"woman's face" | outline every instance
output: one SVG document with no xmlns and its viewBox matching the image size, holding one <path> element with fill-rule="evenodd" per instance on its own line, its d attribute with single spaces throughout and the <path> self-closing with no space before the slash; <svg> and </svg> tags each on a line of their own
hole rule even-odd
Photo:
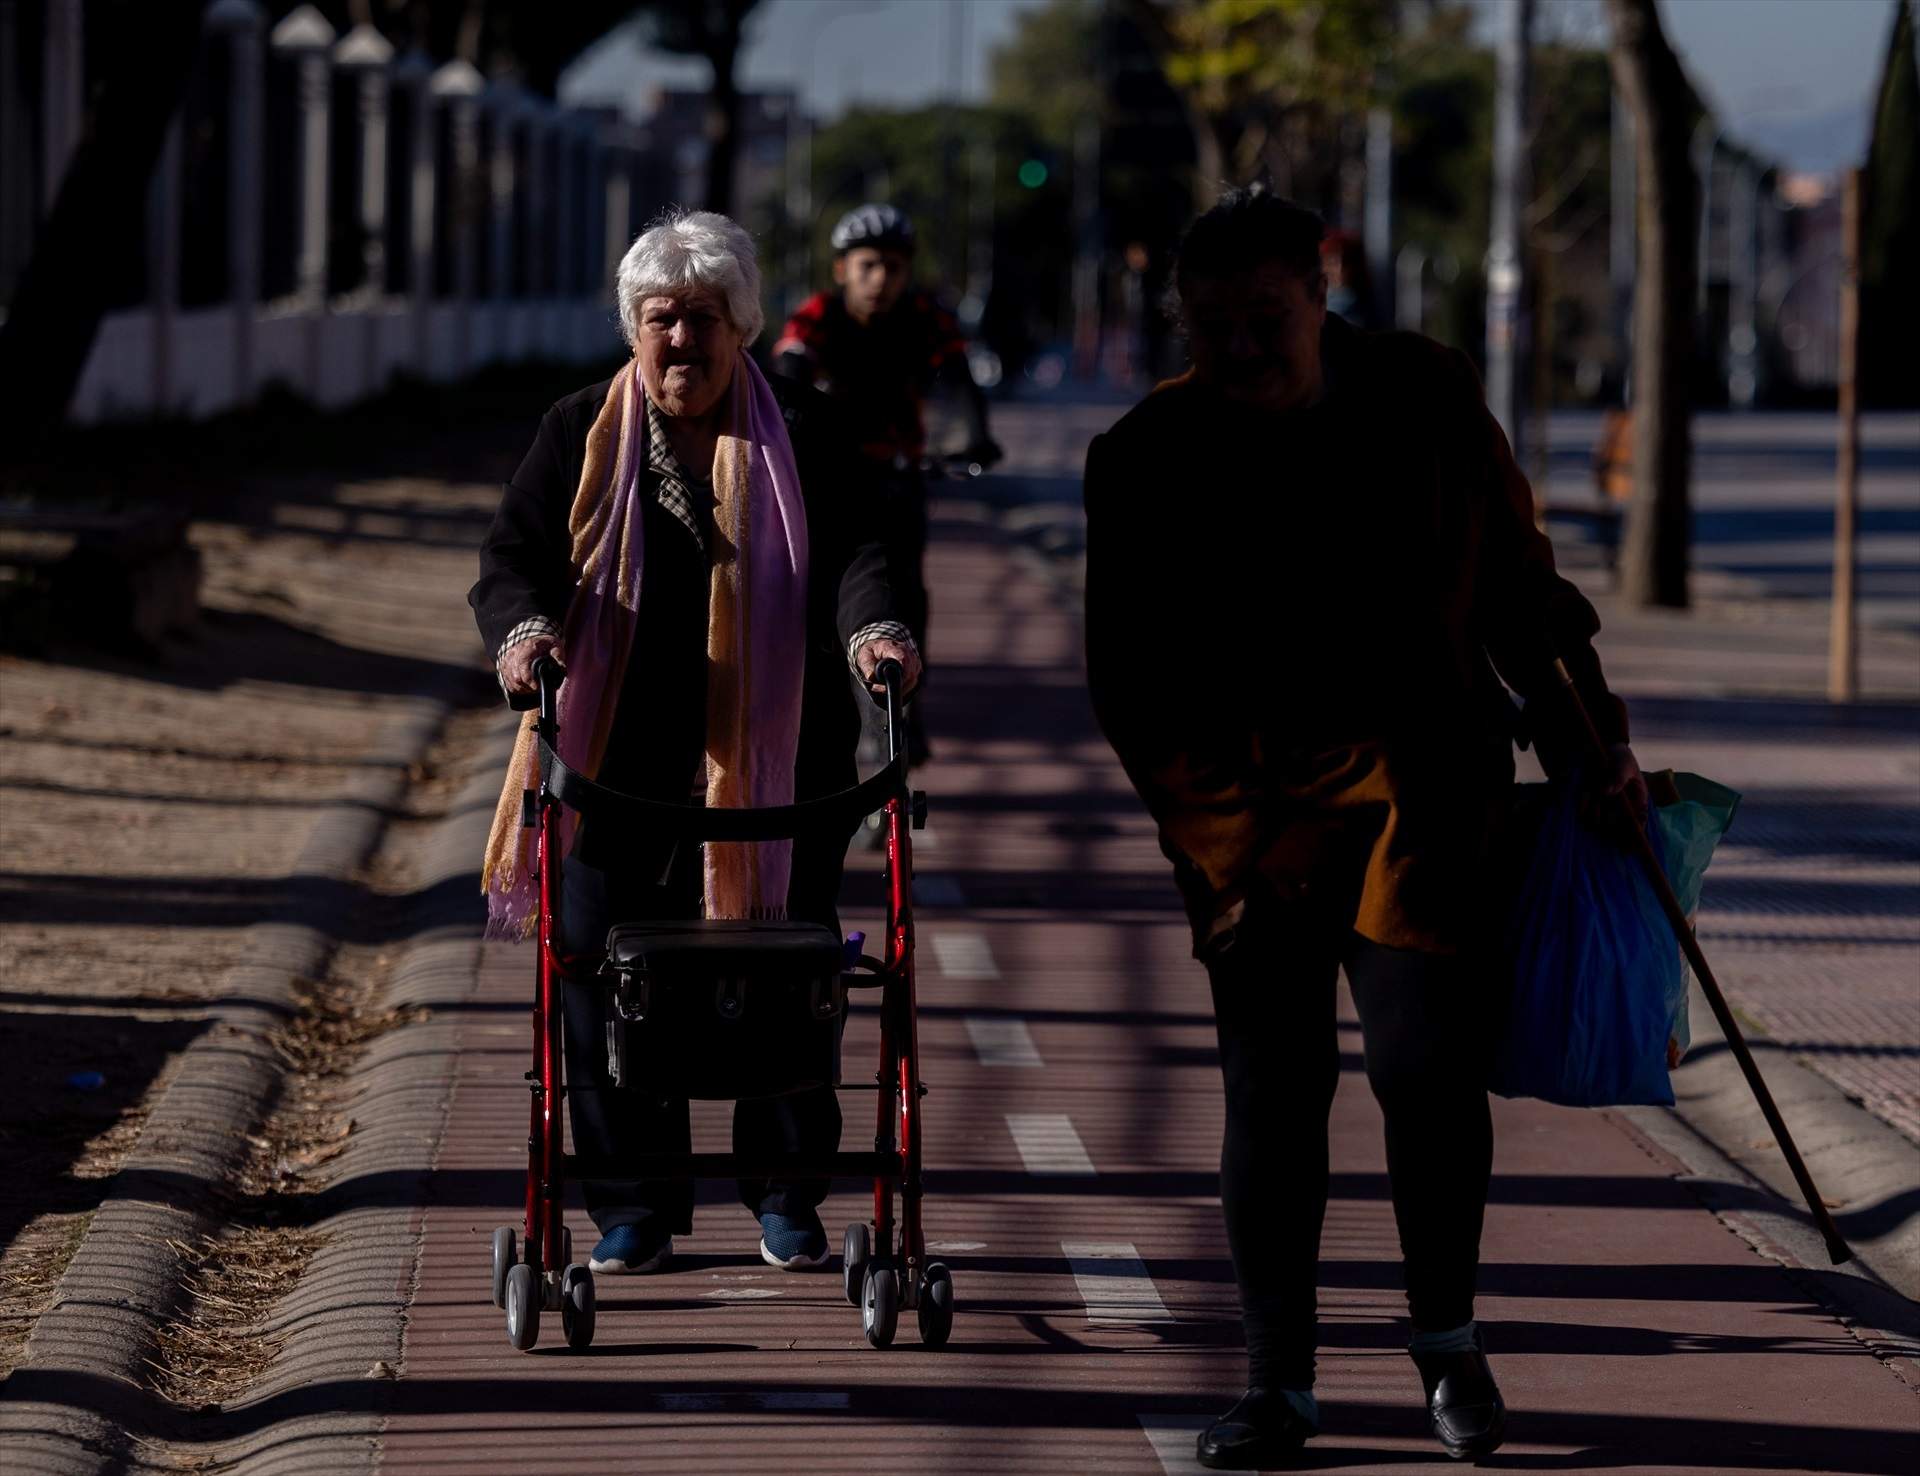
<svg viewBox="0 0 1920 1476">
<path fill-rule="evenodd" d="M 731 322 L 723 295 L 711 287 L 695 286 L 643 299 L 640 305 L 636 355 L 643 384 L 649 399 L 666 415 L 700 417 L 716 406 L 729 387 L 743 338 Z"/>
<path fill-rule="evenodd" d="M 1193 282 L 1182 294 L 1196 379 L 1214 386 L 1228 399 L 1255 409 L 1284 410 L 1310 403 L 1320 394 L 1320 336 L 1326 313 L 1326 286 L 1323 277 L 1306 278 L 1278 263 L 1268 263 L 1251 271 Z"/>
</svg>

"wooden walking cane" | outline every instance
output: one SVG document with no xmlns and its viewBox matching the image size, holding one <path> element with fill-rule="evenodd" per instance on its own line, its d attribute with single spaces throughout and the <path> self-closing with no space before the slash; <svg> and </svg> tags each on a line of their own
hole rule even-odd
<svg viewBox="0 0 1920 1476">
<path fill-rule="evenodd" d="M 1635 853 L 1705 994 L 1709 1004 L 1798 1185 L 1834 1265 L 1851 1261 L 1853 1254 L 1833 1220 L 1750 1051 L 1743 1034 L 1709 966 L 1692 927 L 1668 879 L 1643 825 L 1632 823 L 1623 828 L 1633 837 Z M 1563 661 L 1556 656 L 1552 665 L 1572 707 L 1578 715 L 1597 760 L 1608 762 L 1608 749 L 1585 706 Z"/>
</svg>

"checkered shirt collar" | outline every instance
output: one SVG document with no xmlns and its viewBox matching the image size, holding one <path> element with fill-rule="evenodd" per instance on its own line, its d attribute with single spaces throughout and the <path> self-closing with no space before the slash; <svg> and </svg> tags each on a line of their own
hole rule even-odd
<svg viewBox="0 0 1920 1476">
<path fill-rule="evenodd" d="M 706 552 L 707 542 L 704 513 L 710 508 L 711 494 L 703 491 L 688 475 L 672 451 L 661 414 L 653 402 L 642 395 L 646 405 L 647 466 L 656 475 L 655 500 L 690 531 L 701 550 Z"/>
</svg>

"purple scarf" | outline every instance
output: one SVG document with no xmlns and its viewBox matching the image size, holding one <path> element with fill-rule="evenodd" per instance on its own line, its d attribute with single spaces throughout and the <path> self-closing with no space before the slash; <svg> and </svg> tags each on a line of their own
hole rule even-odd
<svg viewBox="0 0 1920 1476">
<path fill-rule="evenodd" d="M 804 673 L 808 536 L 800 484 L 780 407 L 759 367 L 742 351 L 736 362 L 712 469 L 714 507 L 708 632 L 707 805 L 719 807 L 756 807 L 792 803 Z M 559 656 L 568 671 L 558 699 L 559 756 L 589 777 L 599 773 L 624 677 L 636 662 L 645 681 L 645 654 L 631 651 L 641 593 L 646 411 L 636 366 L 631 360 L 615 378 L 590 433 L 570 520 L 573 563 L 581 572 L 564 624 Z M 520 827 L 520 791 L 538 783 L 534 714 L 528 713 L 514 748 L 482 871 L 490 937 L 529 937 L 537 914 L 537 831 Z M 716 918 L 782 917 L 790 872 L 791 842 L 708 844 L 705 848 L 705 915 Z M 578 817 L 564 810 L 559 828 L 561 854 L 570 851 Z"/>
</svg>

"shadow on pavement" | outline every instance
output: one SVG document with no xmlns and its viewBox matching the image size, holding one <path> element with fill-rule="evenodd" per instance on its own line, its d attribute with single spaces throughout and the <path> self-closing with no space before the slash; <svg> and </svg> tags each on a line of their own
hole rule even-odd
<svg viewBox="0 0 1920 1476">
<path fill-rule="evenodd" d="M 1080 1025 L 1085 1024 L 1121 1028 L 1140 1026 L 1172 1027 L 1179 1026 L 1203 1027 L 1211 1031 L 1216 1023 L 1212 1012 L 1186 1012 L 1173 1010 L 1125 1009 L 1073 1009 L 1045 1006 L 1024 1007 L 984 1005 L 955 1006 L 936 1002 L 920 1001 L 917 1008 L 921 1016 L 973 1017 L 1018 1019 L 1034 1024 Z"/>
<path fill-rule="evenodd" d="M 229 793 L 207 795 L 144 791 L 121 788 L 72 784 L 51 780 L 8 778 L 0 781 L 0 790 L 41 795 L 63 799 L 91 799 L 138 803 L 159 803 L 195 807 L 314 810 L 340 808 L 368 810 L 386 819 L 396 818 L 403 812 L 356 799 L 269 796 Z"/>
<path fill-rule="evenodd" d="M 1920 805 L 1905 797 L 1908 786 L 1889 784 L 1867 796 L 1818 789 L 1749 787 L 1729 835 L 1729 844 L 1769 851 L 1782 856 L 1843 854 L 1881 859 L 1920 860 Z"/>
<path fill-rule="evenodd" d="M 1714 911 L 1738 913 L 1765 912 L 1783 916 L 1859 917 L 1864 916 L 1906 918 L 1920 916 L 1920 888 L 1909 882 L 1804 877 L 1755 877 L 1724 875 L 1710 878 L 1705 895 Z M 1730 837 L 1738 834 L 1737 821 Z"/>
<path fill-rule="evenodd" d="M 188 1442 L 238 1439 L 313 1416 L 353 1413 L 432 1417 L 449 1439 L 502 1430 L 502 1421 L 525 1417 L 513 1430 L 525 1434 L 528 1421 L 621 1415 L 637 1430 L 657 1416 L 681 1419 L 693 1398 L 705 1409 L 751 1413 L 795 1392 L 793 1386 L 770 1382 L 649 1379 L 644 1385 L 622 1375 L 591 1376 L 585 1359 L 571 1378 L 352 1379 L 315 1382 L 224 1413 L 180 1418 L 180 1438 Z M 1502 1452 L 1484 1462 L 1490 1469 L 1577 1470 L 1646 1465 L 1714 1471 L 1767 1470 L 1786 1466 L 1858 1476 L 1910 1476 L 1920 1455 L 1920 1435 L 1833 1423 L 1663 1417 L 1642 1411 L 1590 1414 L 1520 1409 L 1513 1412 L 1510 1443 L 1559 1447 L 1548 1453 Z M 943 1377 L 909 1380 L 901 1376 L 908 1353 L 874 1354 L 873 1368 L 853 1370 L 844 1406 L 785 1405 L 784 1416 L 830 1445 L 855 1421 L 1040 1431 L 1109 1429 L 1156 1416 L 1189 1424 L 1210 1405 L 1203 1397 L 1005 1385 L 995 1378 L 990 1397 L 963 1398 L 987 1389 L 966 1379 L 968 1345 L 958 1342 L 937 1358 L 949 1370 Z M 1404 1404 L 1324 1404 L 1323 1423 L 1330 1436 L 1391 1441 L 1397 1449 L 1313 1446 L 1311 1463 L 1318 1467 L 1439 1462 L 1410 1376 Z M 126 1386 L 85 1375 L 53 1372 L 17 1374 L 11 1394 L 19 1399 L 120 1409 L 129 1402 Z M 1035 1341 L 1035 1353 L 1099 1350 Z M 673 1353 L 690 1345 L 661 1344 L 628 1351 Z M 795 1359 L 810 1370 L 817 1355 L 810 1350 Z"/>
<path fill-rule="evenodd" d="M 1835 526 L 1832 506 L 1802 505 L 1794 506 L 1723 507 L 1695 508 L 1692 519 L 1692 536 L 1695 544 L 1710 545 L 1831 540 Z M 1858 533 L 1862 536 L 1920 534 L 1920 505 L 1908 506 L 1868 506 L 1858 509 Z M 1878 454 L 1881 470 L 1920 468 L 1920 454 L 1884 450 Z M 1863 470 L 1869 469 L 1868 459 L 1863 457 Z M 1766 475 L 1780 474 L 1769 466 Z"/>
<path fill-rule="evenodd" d="M 50 745 L 81 752 L 97 752 L 167 758 L 175 757 L 218 762 L 231 765 L 281 767 L 290 761 L 285 753 L 236 751 L 198 746 L 190 743 L 162 743 L 146 744 L 116 739 L 99 739 L 77 734 L 58 733 L 33 735 L 14 733 L 0 726 L 0 736 L 17 743 Z M 347 756 L 314 761 L 319 765 L 330 768 L 392 768 L 391 758 L 384 756 Z M 5 781 L 8 787 L 19 785 L 20 781 L 12 779 Z M 176 798 L 170 795 L 159 795 L 155 798 Z"/>
<path fill-rule="evenodd" d="M 244 927 L 262 923 L 294 924 L 340 920 L 328 930 L 344 942 L 386 943 L 415 938 L 436 928 L 466 923 L 478 926 L 482 916 L 477 872 L 449 876 L 424 889 L 394 897 L 376 897 L 354 882 L 310 875 L 249 879 L 221 877 L 57 875 L 0 871 L 0 918 L 30 916 L 37 924 L 183 927 Z"/>
<path fill-rule="evenodd" d="M 378 500 L 358 500 L 343 495 L 336 481 L 322 478 L 273 483 L 270 497 L 234 500 L 218 509 L 225 522 L 263 534 L 299 536 L 328 547 L 365 543 L 477 550 L 495 512 L 460 500 L 436 503 L 425 497 L 386 496 Z M 383 477 L 398 475 L 392 468 L 382 468 L 373 474 Z M 287 514 L 288 509 L 312 509 L 316 512 Z"/>
<path fill-rule="evenodd" d="M 163 1065 L 209 1026 L 205 1019 L 140 1019 L 106 1013 L 0 1009 L 0 1042 L 5 1042 L 7 1088 L 0 1100 L 0 1250 L 11 1245 L 24 1227 L 37 1217 L 89 1211 L 99 1204 L 114 1181 L 103 1169 L 126 1145 L 111 1138 L 137 1127 L 136 1110 Z M 8 995 L 0 1004 L 31 998 L 40 1003 L 57 997 Z"/>
<path fill-rule="evenodd" d="M 1796 478 L 1831 474 L 1837 469 L 1833 422 L 1829 422 L 1825 435 L 1798 439 L 1723 439 L 1712 432 L 1718 429 L 1697 423 L 1691 445 L 1697 479 L 1724 478 L 1751 466 L 1764 474 Z M 1858 453 L 1862 472 L 1900 471 L 1920 468 L 1920 448 L 1879 439 L 1870 424 Z M 1592 436 L 1597 433 L 1597 425 L 1586 437 L 1557 438 L 1546 454 L 1556 473 L 1590 473 Z M 1826 526 L 1831 529 L 1830 513 Z"/>
<path fill-rule="evenodd" d="M 1079 1201 L 1137 1198 L 1210 1200 L 1218 1196 L 1217 1172 L 1154 1167 L 1104 1171 L 1094 1177 L 1026 1172 L 1020 1168 L 931 1168 L 927 1172 L 928 1194 L 949 1197 L 984 1196 L 1021 1199 L 1055 1197 Z M 498 1169 L 437 1168 L 430 1178 L 414 1169 L 385 1170 L 339 1179 L 324 1194 L 367 1207 L 415 1207 L 429 1200 L 438 1205 L 481 1208 L 517 1204 L 524 1181 L 522 1168 L 508 1156 Z M 1496 1175 L 1488 1198 L 1491 1204 L 1691 1212 L 1698 1208 L 1681 1181 L 1662 1177 L 1597 1177 L 1577 1175 Z M 1333 1172 L 1329 1196 L 1336 1201 L 1390 1202 L 1385 1172 Z M 1663 1281 L 1664 1268 L 1637 1265 L 1609 1275 L 1614 1297 L 1625 1294 L 1618 1286 Z M 1548 1273 L 1538 1267 L 1531 1287 L 1508 1287 L 1505 1295 L 1542 1295 L 1550 1282 L 1579 1279 L 1582 1269 Z M 1756 1265 L 1753 1292 L 1767 1300 L 1777 1300 L 1781 1289 L 1777 1267 Z M 1785 1212 L 1779 1200 L 1767 1194 L 1749 1191 L 1729 1205 Z M 1342 1285 L 1341 1262 L 1329 1262 L 1324 1271 L 1326 1285 Z M 1502 1273 L 1490 1264 L 1482 1288 L 1496 1295 Z M 197 1193 L 200 1185 L 186 1176 L 176 1176 L 178 1193 Z M 725 1183 L 721 1201 L 732 1203 L 732 1183 Z M 1677 1297 L 1686 1283 L 1676 1274 L 1672 1284 Z M 1848 1214 L 1836 1216 L 1844 1231 L 1849 1225 Z M 844 1180 L 849 1189 L 863 1181 Z"/>
<path fill-rule="evenodd" d="M 376 697 L 438 697 L 468 706 L 489 700 L 490 676 L 476 667 L 349 646 L 277 618 L 256 613 L 206 610 L 197 636 L 169 644 L 161 660 L 112 653 L 85 645 L 61 643 L 49 655 L 59 663 L 156 683 L 207 691 L 222 691 L 244 682 L 291 685 Z"/>
<path fill-rule="evenodd" d="M 1660 739 L 1752 738 L 1761 731 L 1795 739 L 1811 735 L 1840 737 L 1854 732 L 1907 737 L 1920 728 L 1920 703 L 1866 702 L 1838 705 L 1820 701 L 1765 697 L 1698 698 L 1640 694 L 1632 699 L 1631 711 L 1637 731 L 1657 729 Z"/>
<path fill-rule="evenodd" d="M 1077 920 L 1109 922 L 1099 914 L 1107 910 L 1180 914 L 1181 905 L 1171 877 L 1145 876 L 1136 872 L 1095 874 L 1048 871 L 945 870 L 941 873 L 961 881 L 969 909 L 1060 911 L 1073 914 Z M 840 903 L 845 910 L 881 911 L 884 906 L 884 890 L 879 875 L 850 871 L 843 886 Z M 933 870 L 929 863 L 920 863 L 923 878 Z"/>
</svg>

